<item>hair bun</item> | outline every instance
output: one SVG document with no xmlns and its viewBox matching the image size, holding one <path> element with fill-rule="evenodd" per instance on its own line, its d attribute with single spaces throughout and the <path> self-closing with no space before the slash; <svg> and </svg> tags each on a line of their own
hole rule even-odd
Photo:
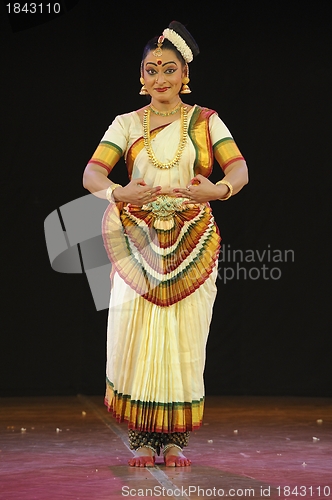
<svg viewBox="0 0 332 500">
<path fill-rule="evenodd" d="M 189 32 L 185 27 L 184 25 L 177 21 L 172 21 L 169 25 L 168 27 L 174 31 L 183 38 L 187 45 L 188 45 L 192 52 L 194 57 L 198 55 L 199 53 L 199 48 L 195 40 Z"/>
</svg>

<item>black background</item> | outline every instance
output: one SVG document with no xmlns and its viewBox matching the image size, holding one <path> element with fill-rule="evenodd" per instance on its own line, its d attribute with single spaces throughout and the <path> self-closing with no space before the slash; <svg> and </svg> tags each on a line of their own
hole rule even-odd
<svg viewBox="0 0 332 500">
<path fill-rule="evenodd" d="M 96 312 L 85 275 L 55 273 L 51 268 L 45 243 L 43 224 L 48 214 L 62 205 L 87 194 L 81 184 L 82 172 L 107 127 L 116 115 L 141 107 L 145 102 L 139 94 L 139 69 L 142 50 L 148 40 L 161 32 L 173 18 L 185 23 L 200 45 L 201 53 L 190 66 L 192 94 L 185 100 L 215 109 L 231 131 L 248 163 L 251 183 L 238 195 L 225 203 L 213 202 L 213 208 L 226 249 L 294 251 L 294 262 L 263 262 L 268 268 L 279 267 L 282 273 L 280 280 L 240 278 L 229 281 L 218 280 L 218 293 L 208 344 L 205 377 L 207 394 L 221 394 L 331 396 L 331 353 L 330 294 L 331 100 L 331 15 L 328 1 L 304 2 L 185 2 L 175 7 L 168 3 L 84 1 L 61 3 L 63 14 L 44 22 L 31 16 L 22 21 L 7 17 L 5 2 L 1 7 L 1 103 L 2 107 L 1 160 L 1 194 L 3 203 L 2 242 L 2 315 L 0 367 L 0 395 L 22 395 L 104 393 L 107 310 Z M 111 178 L 120 183 L 126 182 L 125 165 L 120 161 Z M 221 179 L 220 170 L 216 165 L 212 180 Z M 260 268 L 262 263 L 257 262 L 247 265 Z"/>
</svg>

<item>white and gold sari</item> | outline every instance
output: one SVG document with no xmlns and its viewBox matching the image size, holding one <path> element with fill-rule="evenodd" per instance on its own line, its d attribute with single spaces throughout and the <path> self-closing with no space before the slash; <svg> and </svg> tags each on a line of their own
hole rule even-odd
<svg viewBox="0 0 332 500">
<path fill-rule="evenodd" d="M 107 346 L 107 384 L 105 402 L 118 421 L 127 421 L 130 429 L 165 433 L 191 431 L 201 427 L 204 402 L 204 389 L 203 374 L 205 362 L 205 350 L 216 292 L 216 277 L 220 238 L 209 204 L 183 204 L 184 199 L 160 195 L 156 201 L 142 206 L 110 204 L 103 218 L 103 234 L 105 246 L 112 264 L 110 305 L 109 310 Z M 149 162 L 142 138 L 142 125 L 136 112 L 117 117 L 106 133 L 91 161 L 99 164 L 110 170 L 120 156 L 124 153 L 130 178 L 143 178 L 147 185 L 166 188 L 185 187 L 197 173 L 208 176 L 212 170 L 214 152 L 222 166 L 240 155 L 228 130 L 213 111 L 195 106 L 188 113 L 188 140 L 179 164 L 169 169 L 158 169 Z M 155 156 L 162 162 L 170 161 L 176 153 L 180 135 L 180 119 L 150 132 Z"/>
</svg>

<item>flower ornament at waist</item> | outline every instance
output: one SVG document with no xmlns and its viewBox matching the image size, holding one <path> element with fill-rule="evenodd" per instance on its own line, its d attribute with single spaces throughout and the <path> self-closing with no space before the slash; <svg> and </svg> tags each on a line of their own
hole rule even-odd
<svg viewBox="0 0 332 500">
<path fill-rule="evenodd" d="M 171 42 L 178 50 L 181 54 L 184 59 L 187 63 L 191 62 L 193 59 L 193 54 L 190 48 L 181 36 L 173 30 L 169 28 L 166 28 L 163 32 L 163 36 Z"/>
</svg>

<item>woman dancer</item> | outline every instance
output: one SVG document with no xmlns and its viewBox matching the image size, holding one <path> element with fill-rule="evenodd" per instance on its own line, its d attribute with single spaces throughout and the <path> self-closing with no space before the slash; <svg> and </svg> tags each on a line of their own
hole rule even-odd
<svg viewBox="0 0 332 500">
<path fill-rule="evenodd" d="M 128 421 L 130 448 L 135 452 L 128 465 L 140 467 L 155 465 L 155 455 L 162 449 L 166 466 L 188 466 L 191 462 L 183 453 L 191 431 L 198 429 L 202 423 L 204 400 L 203 376 L 206 344 L 216 292 L 216 282 L 220 236 L 208 202 L 214 200 L 226 200 L 240 191 L 248 181 L 246 164 L 229 131 L 215 111 L 197 105 L 191 106 L 184 103 L 181 97 L 190 92 L 188 63 L 200 52 L 194 39 L 182 24 L 173 21 L 161 35 L 150 41 L 144 49 L 141 65 L 141 94 L 151 96 L 150 103 L 138 110 L 116 117 L 106 132 L 84 172 L 83 185 L 91 192 L 110 201 L 103 220 L 103 234 L 105 246 L 112 264 L 110 305 L 108 322 L 106 390 L 105 403 L 118 421 Z M 130 182 L 125 186 L 119 186 L 107 177 L 121 156 L 125 158 Z M 224 172 L 223 178 L 215 184 L 208 180 L 215 157 Z"/>
</svg>

